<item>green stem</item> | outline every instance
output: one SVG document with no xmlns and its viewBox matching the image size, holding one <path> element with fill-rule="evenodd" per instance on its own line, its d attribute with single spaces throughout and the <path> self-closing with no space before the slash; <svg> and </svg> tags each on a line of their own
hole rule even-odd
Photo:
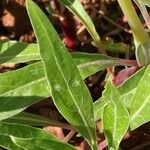
<svg viewBox="0 0 150 150">
<path fill-rule="evenodd" d="M 149 38 L 148 34 L 147 33 L 144 29 L 144 28 L 141 23 L 132 4 L 131 0 L 118 0 L 118 2 L 123 12 L 127 18 L 128 20 L 128 22 L 133 33 L 134 38 L 136 46 L 144 44 Z"/>
<path fill-rule="evenodd" d="M 136 50 L 135 52 L 137 61 L 139 66 L 145 66 L 149 64 L 150 64 L 150 51 L 149 49 L 150 45 L 150 41 L 148 33 L 145 31 L 143 26 L 141 22 L 140 21 L 139 17 L 138 17 L 134 8 L 132 4 L 131 0 L 118 0 L 118 2 L 123 12 L 127 18 L 129 24 L 133 34 L 134 38 L 134 39 Z"/>
</svg>

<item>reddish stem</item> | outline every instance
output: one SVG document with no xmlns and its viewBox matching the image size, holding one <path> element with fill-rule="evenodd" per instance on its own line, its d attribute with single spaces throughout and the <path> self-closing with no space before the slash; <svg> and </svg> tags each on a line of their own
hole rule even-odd
<svg viewBox="0 0 150 150">
<path fill-rule="evenodd" d="M 138 66 L 138 64 L 136 60 L 131 60 L 121 59 L 119 60 L 121 65 L 122 64 L 123 64 L 127 66 Z"/>
<path fill-rule="evenodd" d="M 98 150 L 102 150 L 108 146 L 108 144 L 106 140 L 105 140 L 98 145 Z"/>
</svg>

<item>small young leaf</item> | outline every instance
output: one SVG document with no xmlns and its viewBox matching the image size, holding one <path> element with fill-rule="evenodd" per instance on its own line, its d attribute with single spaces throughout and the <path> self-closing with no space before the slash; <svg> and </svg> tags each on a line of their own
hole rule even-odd
<svg viewBox="0 0 150 150">
<path fill-rule="evenodd" d="M 49 140 L 58 141 L 58 139 L 49 133 L 44 131 L 40 129 L 35 128 L 23 125 L 16 124 L 0 123 L 0 146 L 7 149 L 18 150 L 22 149 L 20 148 L 13 143 L 10 137 L 10 135 L 13 136 L 21 138 L 36 138 L 45 139 Z"/>
<path fill-rule="evenodd" d="M 121 85 L 117 87 L 118 91 L 119 92 L 121 101 L 125 107 L 129 108 L 129 107 L 131 103 L 131 99 L 136 90 L 140 80 L 141 80 L 142 77 L 145 71 L 145 68 L 142 68 L 133 75 Z M 102 96 L 101 98 L 97 100 L 94 104 L 94 113 L 95 121 L 96 121 L 102 118 L 102 113 L 103 109 L 106 105 L 106 101 L 105 103 Z"/>
<path fill-rule="evenodd" d="M 40 54 L 43 62 L 44 67 L 44 71 L 48 82 L 48 84 L 51 88 L 51 93 L 54 101 L 57 107 L 64 117 L 83 135 L 87 140 L 93 149 L 97 148 L 96 140 L 95 127 L 92 100 L 88 91 L 86 87 L 72 58 L 63 44 L 59 38 L 55 30 L 52 26 L 48 19 L 38 6 L 30 0 L 27 0 L 27 9 L 31 23 L 35 32 L 39 47 Z"/>
<path fill-rule="evenodd" d="M 54 141 L 49 139 L 48 141 L 48 139 L 32 138 L 19 138 L 12 136 L 10 136 L 12 141 L 18 146 L 22 148 L 22 149 L 31 150 L 77 150 L 74 147 L 68 144 L 60 142 L 61 141 Z"/>
<path fill-rule="evenodd" d="M 133 75 L 121 85 L 117 87 L 118 91 L 120 95 L 121 101 L 125 107 L 129 108 L 131 103 L 131 99 L 135 92 L 139 83 L 139 82 L 141 79 L 144 73 L 146 68 L 142 68 Z M 96 121 L 102 118 L 102 113 L 103 109 L 106 105 L 106 101 L 105 103 L 102 96 L 101 98 L 97 100 L 94 104 L 94 111 L 95 121 Z"/>
<path fill-rule="evenodd" d="M 106 138 L 108 142 L 109 147 L 114 149 L 117 150 L 122 139 L 124 135 L 127 131 L 129 126 L 129 115 L 127 110 L 123 104 L 121 102 L 120 95 L 116 87 L 114 87 L 110 80 L 106 83 L 105 90 L 103 93 L 103 97 L 102 95 L 104 101 L 106 102 L 106 106 L 104 107 L 103 114 L 102 122 L 103 124 L 103 128 Z"/>
<path fill-rule="evenodd" d="M 130 108 L 129 106 L 130 116 L 131 114 L 130 122 L 130 126 L 132 130 L 149 121 L 150 121 L 150 115 L 149 111 L 150 105 L 150 83 L 149 85 L 150 81 L 150 64 L 145 71 L 145 72 L 139 83 L 137 87 L 137 89 L 135 93 L 132 98 Z"/>
</svg>

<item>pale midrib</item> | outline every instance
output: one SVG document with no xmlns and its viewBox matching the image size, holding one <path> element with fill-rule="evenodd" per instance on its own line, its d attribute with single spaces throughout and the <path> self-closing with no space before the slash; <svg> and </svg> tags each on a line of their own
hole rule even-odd
<svg viewBox="0 0 150 150">
<path fill-rule="evenodd" d="M 34 121 L 39 123 L 43 123 L 44 124 L 45 123 L 46 125 L 46 123 L 50 125 L 55 125 L 56 127 L 56 123 L 43 120 L 45 121 L 43 122 L 39 121 L 40 117 L 39 119 L 33 119 L 35 118 L 29 119 L 31 118 L 24 117 L 20 116 L 22 117 L 18 116 L 14 116 L 10 119 L 15 120 L 19 121 L 18 120 L 18 119 L 26 121 L 29 121 L 33 122 Z"/>
<path fill-rule="evenodd" d="M 35 80 L 34 80 L 31 82 L 30 82 L 27 84 L 22 85 L 12 90 L 10 90 L 5 93 L 4 93 L 1 95 L 0 96 L 2 96 L 9 93 L 9 92 L 13 92 L 18 89 L 21 88 L 25 87 L 31 84 L 33 84 L 33 82 L 39 82 L 41 79 L 41 81 L 45 79 L 46 81 L 45 77 L 42 77 L 42 78 Z M 79 64 L 77 67 L 79 68 Z M 10 87 L 9 85 L 8 87 Z M 85 67 L 85 66 L 84 65 L 84 67 Z"/>
<path fill-rule="evenodd" d="M 63 125 L 63 128 L 68 130 L 68 129 L 71 130 L 72 130 L 71 126 L 69 129 L 69 127 L 65 127 L 66 125 L 67 124 L 60 123 L 56 121 L 50 120 L 45 120 L 47 118 L 38 118 L 38 119 L 32 118 L 32 119 L 27 117 L 19 116 L 14 116 L 10 119 L 15 121 L 16 119 L 18 122 L 18 118 L 20 120 L 27 121 L 29 122 L 30 121 L 32 122 L 35 121 L 37 126 L 37 122 L 38 123 L 46 125 L 54 126 L 57 127 L 55 126 L 60 127 L 62 128 Z M 43 120 L 41 121 L 40 119 L 44 119 L 44 121 Z M 35 124 L 33 123 L 32 123 L 30 124 Z M 8 119 L 9 121 L 9 118 Z"/>
<path fill-rule="evenodd" d="M 130 120 L 130 122 L 134 120 L 143 109 L 147 103 L 150 103 L 148 102 L 150 98 L 150 94 L 145 100 L 143 104 L 141 106 L 132 116 Z"/>
<path fill-rule="evenodd" d="M 36 53 L 32 53 L 30 54 L 20 54 L 16 55 L 15 59 L 17 57 L 28 56 L 32 56 L 33 55 L 40 56 Z M 9 56 L 4 56 L 0 59 L 2 59 L 5 58 L 3 59 L 8 58 L 12 58 L 13 60 L 12 56 L 13 55 Z M 1 57 L 1 56 L 0 55 L 0 57 Z"/>
<path fill-rule="evenodd" d="M 24 54 L 26 55 L 22 54 L 20 56 L 20 54 L 16 56 L 15 55 L 12 59 L 13 54 L 12 56 L 5 56 L 1 57 L 0 55 L 0 58 L 1 60 L 10 59 L 11 60 L 17 58 L 17 59 L 20 58 L 29 56 L 34 57 L 36 57 L 36 58 L 40 56 L 36 54 L 38 53 L 33 53 L 31 54 Z M 25 57 L 25 59 L 26 59 L 26 58 Z M 34 59 L 35 58 L 33 58 L 33 59 Z M 10 60 L 8 60 L 8 61 L 9 61 Z"/>
<path fill-rule="evenodd" d="M 54 58 L 59 69 L 64 79 L 69 92 L 72 98 L 74 103 L 77 108 L 77 110 L 78 110 L 85 125 L 87 127 L 89 126 L 82 112 L 82 111 L 76 101 L 71 91 L 70 92 L 70 88 L 67 83 L 67 79 L 66 79 L 64 74 L 61 68 L 58 63 L 57 59 L 55 55 L 53 44 L 51 44 L 52 46 L 53 47 L 52 50 L 54 57 Z M 46 33 L 45 37 L 49 37 L 49 33 L 48 35 L 46 28 L 45 30 L 45 26 L 42 24 L 42 20 L 41 22 L 40 20 L 37 16 L 37 20 L 40 22 L 41 26 L 45 32 Z M 91 131 L 90 132 L 89 128 L 87 128 L 87 130 L 89 133 L 90 137 L 94 138 L 93 137 Z M 47 38 L 47 40 L 51 43 L 51 39 Z M 49 81 L 47 74 L 46 73 L 46 77 Z M 50 84 L 50 80 L 48 83 L 51 88 Z M 46 69 L 46 67 L 44 67 L 46 72 L 47 72 Z M 35 11 L 34 13 L 36 14 Z M 42 60 L 44 63 L 43 59 Z M 38 37 L 37 38 L 38 40 Z M 41 56 L 41 53 L 40 54 Z M 42 56 L 41 57 L 42 59 Z"/>
<path fill-rule="evenodd" d="M 83 68 L 89 66 L 97 64 L 95 65 L 106 65 L 110 64 L 111 66 L 114 65 L 119 64 L 119 63 L 112 60 L 95 60 L 97 61 L 92 61 L 81 64 L 78 65 L 78 68 Z M 101 67 L 103 66 L 99 66 Z M 113 63 L 113 64 L 112 65 L 112 63 Z"/>
<path fill-rule="evenodd" d="M 37 148 L 38 149 L 38 148 L 42 148 L 43 150 L 47 150 L 47 146 L 46 145 L 45 146 L 42 146 L 38 144 L 38 145 L 37 144 L 34 144 L 34 142 L 31 142 L 33 146 L 34 145 L 36 149 Z M 49 140 L 49 139 L 40 139 L 40 138 L 38 140 L 46 140 L 50 142 L 58 142 L 53 140 Z M 29 143 L 28 139 L 27 142 L 26 141 L 24 142 L 21 141 L 21 143 L 28 145 Z M 50 150 L 56 150 L 51 148 L 51 147 Z M 63 143 L 61 141 L 59 141 L 60 143 Z M 16 144 L 16 145 L 19 145 L 19 144 Z M 21 138 L 18 138 L 21 139 Z M 10 137 L 10 136 L 9 136 Z M 34 140 L 34 139 L 33 139 Z M 22 147 L 22 146 L 21 146 Z M 46 146 L 46 147 L 45 147 Z M 25 148 L 25 147 L 24 147 Z M 28 148 L 28 147 L 27 148 Z"/>
<path fill-rule="evenodd" d="M 137 87 L 125 93 L 120 96 L 122 98 L 130 94 L 134 94 L 135 91 L 136 93 Z"/>
<path fill-rule="evenodd" d="M 142 110 L 147 103 L 147 102 L 150 97 L 150 95 L 145 99 L 144 103 L 142 103 L 141 107 L 131 116 L 130 121 L 130 122 L 134 120 L 136 117 Z M 143 77 L 141 78 L 137 87 L 136 93 L 134 94 L 138 93 L 138 89 L 139 89 L 142 81 L 144 81 L 145 77 L 147 71 L 146 70 L 148 70 L 147 68 L 144 73 Z M 131 105 L 134 100 L 136 95 L 135 94 L 132 98 L 130 106 L 131 106 Z M 131 108 L 130 107 L 130 109 L 131 109 Z"/>
<path fill-rule="evenodd" d="M 114 103 L 112 99 L 112 103 L 114 106 L 114 119 L 113 132 L 113 144 L 114 146 L 114 141 L 116 138 L 116 133 L 117 119 L 117 107 L 115 103 Z"/>
</svg>

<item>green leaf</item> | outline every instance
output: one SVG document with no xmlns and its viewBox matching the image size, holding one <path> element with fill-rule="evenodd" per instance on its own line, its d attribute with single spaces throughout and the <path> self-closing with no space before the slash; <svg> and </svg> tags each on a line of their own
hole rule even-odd
<svg viewBox="0 0 150 150">
<path fill-rule="evenodd" d="M 64 117 L 85 137 L 93 149 L 97 149 L 96 142 L 95 127 L 93 111 L 93 107 L 92 100 L 86 86 L 83 81 L 75 64 L 72 58 L 62 43 L 57 34 L 55 30 L 52 26 L 48 19 L 38 6 L 31 1 L 32 0 L 27 0 L 27 10 L 34 30 L 36 35 L 39 47 L 41 57 L 44 65 L 44 69 L 48 83 L 51 88 L 52 97 L 53 97 L 55 104 Z"/>
<path fill-rule="evenodd" d="M 7 149 L 18 150 L 22 149 L 20 148 L 13 143 L 10 137 L 10 135 L 13 136 L 21 138 L 38 138 L 45 139 L 49 140 L 58 141 L 58 139 L 49 133 L 44 131 L 40 129 L 35 128 L 23 125 L 16 124 L 0 123 L 0 146 Z"/>
<path fill-rule="evenodd" d="M 137 85 L 137 89 L 135 93 L 132 98 L 130 108 L 129 106 L 130 116 L 131 114 L 130 122 L 130 126 L 132 130 L 149 121 L 150 121 L 150 115 L 149 111 L 150 105 L 150 83 L 149 85 L 150 81 L 150 64 L 145 71 L 144 75 L 143 76 L 139 82 L 138 87 Z"/>
<path fill-rule="evenodd" d="M 121 101 L 126 108 L 129 108 L 131 103 L 131 99 L 135 92 L 139 83 L 139 82 L 141 79 L 144 73 L 146 68 L 142 68 L 133 75 L 129 77 L 129 79 L 127 80 L 121 85 L 117 87 L 118 91 L 119 92 Z M 103 97 L 101 97 L 101 98 L 97 100 L 94 104 L 94 115 L 95 121 L 100 120 L 102 117 L 102 113 L 103 109 L 106 105 L 106 103 L 103 99 Z"/>
<path fill-rule="evenodd" d="M 8 62 L 14 63 L 27 62 L 33 60 L 39 60 L 41 59 L 39 54 L 38 51 L 37 44 L 33 44 L 23 43 L 15 41 L 1 41 L 0 58 L 0 64 Z"/>
<path fill-rule="evenodd" d="M 1 81 L 0 90 L 0 106 L 1 110 L 0 115 L 0 120 L 2 120 L 13 116 L 25 109 L 27 107 L 41 100 L 50 96 L 52 95 L 49 92 L 48 86 L 44 72 L 43 66 L 44 65 L 40 62 L 33 64 L 21 69 L 14 71 L 1 74 L 0 75 L 0 83 Z M 105 56 L 95 54 L 77 53 L 72 54 L 72 55 L 75 61 L 78 66 L 78 68 L 83 79 L 84 79 L 90 75 L 100 70 L 105 66 L 110 63 L 114 61 L 114 60 L 110 58 L 110 60 Z M 138 82 L 137 78 L 135 81 L 134 84 Z M 23 80 L 17 80 L 19 79 L 25 79 Z M 131 83 L 131 85 L 135 85 L 133 84 Z M 115 63 L 112 64 L 115 65 Z M 129 89 L 131 88 L 126 88 Z"/>
<path fill-rule="evenodd" d="M 121 85 L 117 87 L 118 91 L 119 92 L 121 101 L 126 108 L 129 108 L 131 103 L 132 97 L 134 95 L 140 80 L 141 80 L 142 77 L 144 73 L 146 68 L 142 68 L 133 75 L 129 77 L 129 79 L 127 80 Z M 101 98 L 97 100 L 94 104 L 94 115 L 95 121 L 96 121 L 102 118 L 102 113 L 103 109 L 106 105 L 106 103 L 103 99 L 103 97 L 101 97 Z"/>
<path fill-rule="evenodd" d="M 142 4 L 146 5 L 150 7 L 150 1 L 148 0 L 135 0 L 139 2 L 140 3 L 144 3 Z"/>
<path fill-rule="evenodd" d="M 79 18 L 83 25 L 85 25 L 86 28 L 93 39 L 98 47 L 100 47 L 101 43 L 101 40 L 97 32 L 96 31 L 95 27 L 91 19 L 87 13 L 84 9 L 79 0 L 61 0 L 61 4 L 62 2 L 73 14 Z"/>
<path fill-rule="evenodd" d="M 146 32 L 150 33 L 150 29 L 145 29 Z"/>
<path fill-rule="evenodd" d="M 102 43 L 105 49 L 108 51 L 116 53 L 129 53 L 130 48 L 129 45 L 125 44 L 121 42 L 113 43 L 115 42 L 109 41 L 102 41 Z M 98 48 L 96 44 L 94 43 L 96 42 L 92 42 L 92 45 Z"/>
<path fill-rule="evenodd" d="M 130 49 L 128 45 L 125 44 L 120 42 L 116 43 L 108 41 L 104 41 L 103 44 L 104 44 L 104 48 L 108 50 L 109 51 L 117 53 L 117 52 L 120 53 L 125 53 L 129 52 L 129 48 Z"/>
<path fill-rule="evenodd" d="M 94 102 L 94 120 L 96 121 L 101 119 L 103 114 L 103 110 L 106 105 L 106 104 L 102 97 L 101 98 Z"/>
<path fill-rule="evenodd" d="M 41 60 L 41 59 L 37 46 L 37 44 L 30 44 L 13 41 L 7 41 L 5 44 L 5 41 L 2 45 L 2 49 L 1 47 L 2 52 L 0 55 L 0 63 L 8 62 L 11 63 L 15 63 L 28 62 L 34 60 Z M 75 53 L 71 53 L 71 55 L 73 58 L 76 64 L 77 65 L 81 75 L 84 79 L 92 74 L 93 74 L 101 70 L 107 68 L 105 67 L 120 65 L 125 65 L 120 63 L 123 63 L 118 59 L 113 58 L 103 55 L 97 54 L 93 54 L 78 52 L 73 52 Z"/>
<path fill-rule="evenodd" d="M 74 147 L 68 144 L 63 143 L 59 141 L 55 141 L 46 139 L 34 138 L 19 138 L 12 136 L 11 135 L 11 140 L 18 146 L 26 150 L 37 150 L 35 149 L 42 150 L 77 150 Z"/>
<path fill-rule="evenodd" d="M 9 123 L 17 123 L 26 125 L 35 126 L 41 127 L 46 126 L 53 126 L 62 127 L 64 129 L 70 130 L 74 129 L 70 126 L 66 124 L 61 123 L 53 120 L 48 119 L 44 117 L 29 113 L 23 112 L 20 113 L 12 117 L 2 121 L 2 122 Z"/>
<path fill-rule="evenodd" d="M 131 103 L 131 99 L 135 92 L 139 83 L 139 82 L 141 79 L 145 71 L 145 68 L 143 68 L 141 69 L 134 74 L 128 78 L 129 79 L 124 82 L 124 83 L 117 87 L 119 92 L 121 96 L 121 99 L 124 105 L 125 105 L 128 109 Z"/>
<path fill-rule="evenodd" d="M 121 61 L 118 59 L 113 58 L 103 55 L 96 54 L 80 53 L 72 53 L 72 56 L 79 70 L 80 74 L 83 78 L 84 79 L 92 74 L 104 69 L 108 67 L 113 66 L 121 65 Z"/>
<path fill-rule="evenodd" d="M 120 95 L 116 87 L 114 87 L 112 83 L 109 81 L 106 83 L 105 90 L 103 93 L 103 100 L 108 104 L 104 107 L 103 114 L 102 122 L 103 124 L 103 128 L 106 138 L 108 142 L 109 147 L 114 149 L 117 150 L 122 139 L 124 135 L 127 131 L 129 126 L 129 115 L 127 110 L 123 104 L 121 102 Z"/>
<path fill-rule="evenodd" d="M 2 74 L 0 74 L 0 83 L 1 81 L 0 90 L 0 120 L 2 120 L 10 117 L 14 115 L 15 115 L 23 110 L 27 107 L 49 96 L 49 90 L 50 90 L 45 79 L 44 73 L 43 71 L 43 67 L 41 63 L 37 63 L 36 65 L 31 65 L 22 69 L 6 73 Z"/>
<path fill-rule="evenodd" d="M 0 83 L 1 81 L 0 90 L 0 106 L 1 110 L 0 115 L 0 120 L 2 120 L 13 116 L 25 109 L 27 107 L 43 99 L 44 98 L 51 96 L 51 95 L 46 79 L 42 62 L 38 62 L 38 63 L 33 64 L 15 71 L 8 72 L 6 73 L 0 74 Z M 83 79 L 96 72 L 103 68 L 113 61 L 115 61 L 110 58 L 108 58 L 104 56 L 93 54 L 79 53 L 75 53 L 72 55 L 80 71 L 80 73 Z M 104 58 L 104 63 L 103 61 Z"/>
</svg>

